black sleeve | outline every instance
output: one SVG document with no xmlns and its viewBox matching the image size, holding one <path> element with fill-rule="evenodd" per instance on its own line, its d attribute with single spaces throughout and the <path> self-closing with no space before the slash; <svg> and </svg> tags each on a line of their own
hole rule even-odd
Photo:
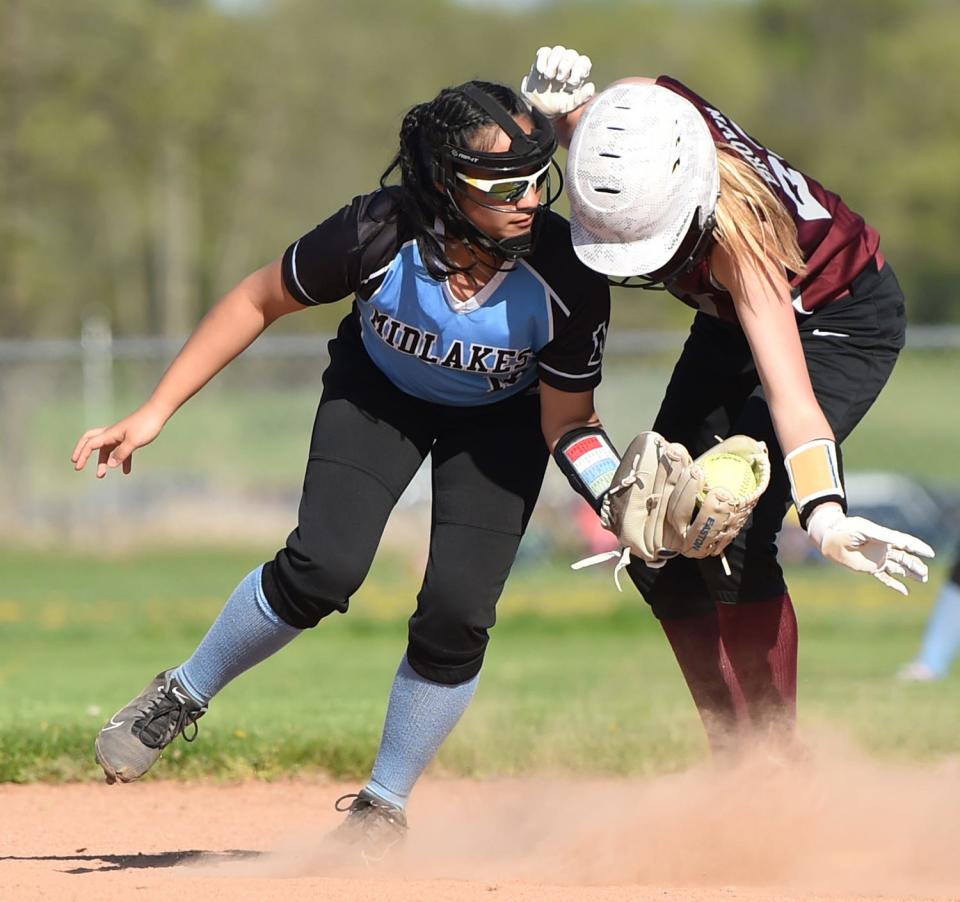
<svg viewBox="0 0 960 902">
<path fill-rule="evenodd" d="M 577 259 L 572 247 L 568 222 L 556 214 L 547 213 L 535 251 L 529 262 L 550 288 L 553 322 L 553 337 L 538 353 L 538 373 L 541 380 L 552 387 L 568 392 L 590 391 L 600 383 L 602 358 L 609 324 L 610 296 L 606 277 L 589 269 Z"/>
<path fill-rule="evenodd" d="M 359 291 L 364 279 L 366 265 L 377 255 L 376 264 L 385 252 L 388 258 L 396 243 L 396 229 L 384 229 L 388 223 L 395 220 L 393 203 L 387 192 L 380 191 L 356 197 L 348 204 L 288 247 L 283 256 L 282 271 L 285 287 L 295 299 L 307 306 L 334 302 Z M 382 234 L 390 248 L 380 247 L 384 242 L 376 239 Z"/>
</svg>

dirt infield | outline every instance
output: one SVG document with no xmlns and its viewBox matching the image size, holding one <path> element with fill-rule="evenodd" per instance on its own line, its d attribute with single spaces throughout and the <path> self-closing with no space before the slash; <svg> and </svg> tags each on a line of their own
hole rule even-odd
<svg viewBox="0 0 960 902">
<path fill-rule="evenodd" d="M 334 798 L 357 787 L 310 781 L 213 785 L 153 781 L 132 785 L 0 786 L 0 900 L 202 899 L 207 900 L 399 900 L 577 902 L 708 900 L 825 902 L 843 899 L 960 899 L 960 766 L 954 762 L 921 769 L 876 764 L 840 754 L 833 763 L 786 768 L 773 762 L 724 772 L 706 769 L 648 780 L 424 780 L 410 805 L 411 833 L 404 851 L 379 870 L 324 859 L 322 836 L 342 817 L 331 809 Z"/>
</svg>

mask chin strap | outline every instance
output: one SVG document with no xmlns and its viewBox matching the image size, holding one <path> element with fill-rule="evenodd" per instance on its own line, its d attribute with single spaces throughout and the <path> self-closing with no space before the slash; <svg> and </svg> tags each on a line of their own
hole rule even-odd
<svg viewBox="0 0 960 902">
<path fill-rule="evenodd" d="M 506 258 L 512 261 L 528 256 L 532 253 L 542 227 L 542 207 L 533 212 L 533 220 L 530 231 L 510 238 L 493 242 L 499 247 Z"/>
</svg>

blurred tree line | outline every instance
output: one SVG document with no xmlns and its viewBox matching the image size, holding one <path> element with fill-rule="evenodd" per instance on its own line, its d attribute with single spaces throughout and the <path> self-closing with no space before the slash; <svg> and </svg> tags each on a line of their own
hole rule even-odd
<svg viewBox="0 0 960 902">
<path fill-rule="evenodd" d="M 118 332 L 184 334 L 223 291 L 359 192 L 370 190 L 393 155 L 402 113 L 440 88 L 475 76 L 517 84 L 540 44 L 562 43 L 592 55 L 598 86 L 625 75 L 670 72 L 706 96 L 762 141 L 835 190 L 877 227 L 907 291 L 914 322 L 960 321 L 953 288 L 960 280 L 960 258 L 953 248 L 960 207 L 960 107 L 953 96 L 960 81 L 960 5 L 954 0 L 764 0 L 756 2 L 559 2 L 509 9 L 435 0 L 329 2 L 325 0 L 0 0 L 0 335 L 77 335 L 81 319 L 93 310 L 108 311 Z M 632 295 L 617 307 L 618 322 L 656 328 L 687 322 L 688 312 L 653 295 Z M 293 327 L 329 330 L 346 309 L 336 304 Z"/>
</svg>

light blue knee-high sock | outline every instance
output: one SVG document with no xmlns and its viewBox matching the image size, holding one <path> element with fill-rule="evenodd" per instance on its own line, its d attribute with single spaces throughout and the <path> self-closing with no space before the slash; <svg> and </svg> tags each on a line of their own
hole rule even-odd
<svg viewBox="0 0 960 902">
<path fill-rule="evenodd" d="M 470 680 L 456 685 L 439 684 L 425 679 L 413 670 L 404 656 L 398 669 L 392 688 L 380 747 L 367 790 L 390 804 L 403 808 L 414 784 L 459 720 L 473 697 L 479 680 L 479 674 Z"/>
<path fill-rule="evenodd" d="M 229 682 L 237 676 L 273 654 L 303 632 L 287 624 L 272 610 L 261 589 L 261 566 L 255 569 L 238 585 L 193 655 L 175 671 L 175 675 L 191 695 L 205 704 Z"/>
<path fill-rule="evenodd" d="M 953 661 L 960 652 L 960 585 L 951 581 L 945 584 L 939 594 L 926 628 L 922 649 L 918 661 L 923 664 L 938 677 L 946 676 Z"/>
</svg>

